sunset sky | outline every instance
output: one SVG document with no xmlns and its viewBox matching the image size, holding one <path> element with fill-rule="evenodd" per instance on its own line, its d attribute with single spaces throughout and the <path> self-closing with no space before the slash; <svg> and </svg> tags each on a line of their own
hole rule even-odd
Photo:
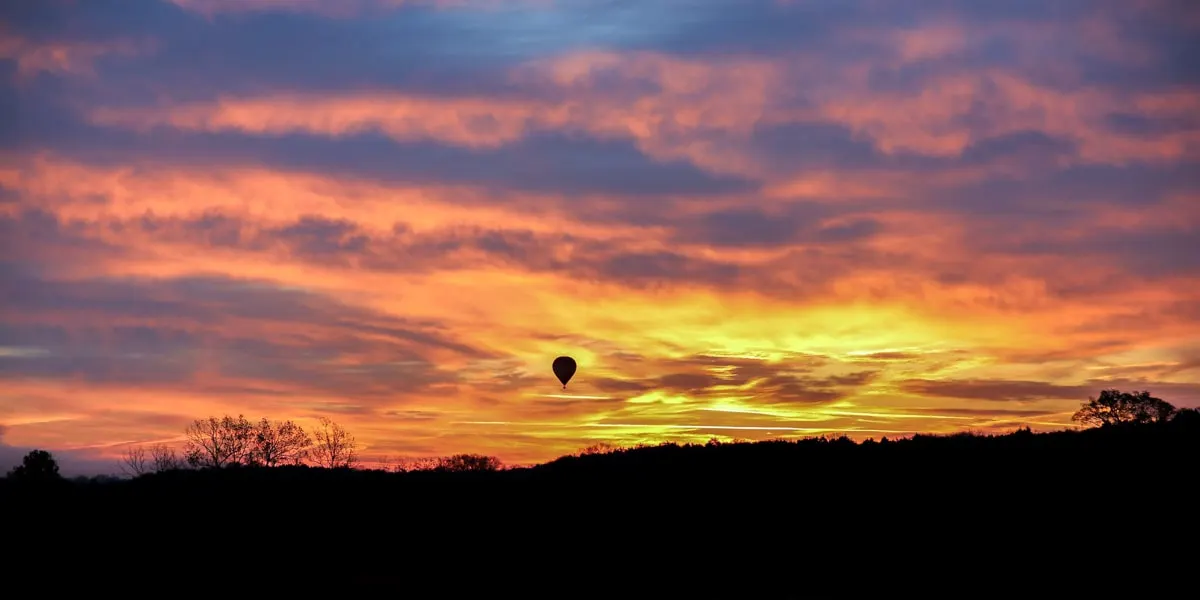
<svg viewBox="0 0 1200 600">
<path fill-rule="evenodd" d="M 1078 405 L 1104 388 L 1145 389 L 1181 407 L 1200 402 L 1200 2 L 1163 0 L 18 0 L 0 4 L 0 462 L 39 446 L 63 456 L 65 470 L 100 470 L 133 443 L 178 442 L 191 419 L 227 414 L 311 422 L 328 415 L 358 437 L 366 461 L 479 451 L 513 464 L 540 462 L 590 445 L 845 435 L 858 439 L 932 432 L 1062 429 Z M 580 371 L 564 392 L 549 368 L 560 353 L 576 357 Z"/>
</svg>

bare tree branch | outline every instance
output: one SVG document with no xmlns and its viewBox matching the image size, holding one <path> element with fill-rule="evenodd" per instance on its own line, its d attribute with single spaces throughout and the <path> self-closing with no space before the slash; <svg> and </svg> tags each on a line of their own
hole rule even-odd
<svg viewBox="0 0 1200 600">
<path fill-rule="evenodd" d="M 146 450 L 140 446 L 130 446 L 125 451 L 122 457 L 121 464 L 121 470 L 127 474 L 136 477 L 153 471 L 153 463 L 147 455 Z"/>
<path fill-rule="evenodd" d="M 313 443 L 312 440 L 302 427 L 290 420 L 276 424 L 263 417 L 254 429 L 254 434 L 249 457 L 252 464 L 273 467 L 283 464 L 301 464 L 306 457 Z"/>
<path fill-rule="evenodd" d="M 342 427 L 324 416 L 319 419 L 319 425 L 314 434 L 315 443 L 309 457 L 319 466 L 330 468 L 349 468 L 358 463 L 357 446 L 355 438 Z"/>
<path fill-rule="evenodd" d="M 155 472 L 161 472 L 181 469 L 185 467 L 185 462 L 179 457 L 174 449 L 164 444 L 154 444 L 150 450 L 152 467 Z"/>
<path fill-rule="evenodd" d="M 254 426 L 241 415 L 236 418 L 227 416 L 220 419 L 213 417 L 195 420 L 185 431 L 187 438 L 185 454 L 187 462 L 194 467 L 205 468 L 221 468 L 234 464 L 246 463 L 253 439 Z"/>
</svg>

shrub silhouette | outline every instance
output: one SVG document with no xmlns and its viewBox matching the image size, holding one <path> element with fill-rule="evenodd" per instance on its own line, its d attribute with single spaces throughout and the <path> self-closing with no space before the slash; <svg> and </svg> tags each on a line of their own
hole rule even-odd
<svg viewBox="0 0 1200 600">
<path fill-rule="evenodd" d="M 502 469 L 502 464 L 497 458 L 479 454 L 458 454 L 440 459 L 439 463 L 436 468 L 437 470 L 450 472 L 489 471 L 496 471 Z"/>
</svg>

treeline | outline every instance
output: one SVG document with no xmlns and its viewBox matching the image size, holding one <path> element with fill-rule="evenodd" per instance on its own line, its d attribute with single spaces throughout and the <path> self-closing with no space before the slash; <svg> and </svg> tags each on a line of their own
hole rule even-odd
<svg viewBox="0 0 1200 600">
<path fill-rule="evenodd" d="M 934 573 L 951 594 L 962 589 L 956 577 L 968 571 L 926 552 L 929 547 L 971 564 L 1001 560 L 984 581 L 1000 580 L 1023 567 L 1038 576 L 1061 567 L 1062 556 L 1079 556 L 1084 573 L 1096 556 L 1124 556 L 1130 549 L 1170 549 L 1189 537 L 1195 519 L 1185 509 L 1194 492 L 1196 457 L 1200 455 L 1200 425 L 1196 411 L 1184 409 L 1165 419 L 1137 417 L 1073 431 L 1034 433 L 1027 429 L 1003 435 L 918 435 L 891 440 L 857 442 L 841 437 L 747 443 L 665 444 L 633 449 L 600 446 L 535 467 L 476 472 L 437 472 L 444 459 L 428 459 L 414 472 L 282 465 L 276 468 L 189 468 L 116 481 L 27 485 L 0 479 L 0 503 L 19 525 L 6 532 L 18 552 L 61 571 L 64 550 L 78 554 L 78 564 L 109 555 L 136 565 L 145 580 L 195 582 L 197 567 L 215 572 L 218 585 L 243 585 L 247 569 L 271 573 L 262 583 L 275 589 L 284 580 L 306 586 L 387 580 L 410 592 L 433 581 L 458 589 L 499 556 L 508 577 L 529 588 L 530 547 L 548 548 L 560 562 L 578 565 L 580 577 L 608 581 L 623 571 L 641 578 L 663 563 L 673 586 L 697 573 L 722 573 L 736 556 L 756 565 L 745 581 L 761 580 L 768 564 L 795 597 L 812 589 L 812 577 L 836 578 L 835 596 L 858 583 L 846 577 L 908 584 L 876 566 L 911 558 L 913 572 Z M 551 575 L 531 578 L 553 586 L 563 570 L 551 561 Z M 24 475 L 53 470 L 33 459 Z M 128 552 L 113 552 L 114 542 L 130 544 Z M 1140 586 L 1143 572 L 1124 578 Z M 163 558 L 146 569 L 145 559 Z"/>
<path fill-rule="evenodd" d="M 307 465 L 329 468 L 351 468 L 359 466 L 358 446 L 354 437 L 338 424 L 323 416 L 311 437 L 300 425 L 291 421 L 273 422 L 265 418 L 254 424 L 239 416 L 197 420 L 187 428 L 185 454 L 180 459 L 171 448 L 159 444 L 146 449 L 132 448 L 124 459 L 128 471 L 139 473 L 187 468 L 219 468 L 233 466 L 271 467 L 289 465 Z M 1200 410 L 1179 408 L 1147 391 L 1125 392 L 1109 388 L 1081 405 L 1071 419 L 1086 427 L 1108 427 L 1173 422 L 1178 420 L 1200 422 Z M 394 464 L 388 470 L 395 472 L 432 471 L 495 471 L 504 469 L 502 462 L 495 457 L 478 454 L 457 454 L 452 456 L 414 459 Z M 574 455 L 608 454 L 653 447 L 644 443 L 628 448 L 599 442 Z M 848 437 L 838 436 L 831 441 L 854 443 Z M 715 438 L 707 445 L 720 444 Z"/>
<path fill-rule="evenodd" d="M 357 439 L 339 424 L 325 417 L 320 418 L 315 429 L 310 432 L 292 420 L 273 421 L 265 417 L 254 423 L 242 416 L 225 416 L 194 420 L 185 430 L 185 440 L 182 454 L 167 444 L 138 445 L 129 447 L 122 456 L 122 471 L 132 476 L 188 469 L 218 469 L 240 467 L 270 468 L 288 466 L 305 466 L 334 469 L 358 468 L 362 466 Z M 458 454 L 445 457 L 419 458 L 391 464 L 389 470 L 396 472 L 427 471 L 495 471 L 505 468 L 499 458 L 478 454 Z"/>
<path fill-rule="evenodd" d="M 965 452 L 990 452 L 999 447 L 1006 453 L 1035 445 L 1039 447 L 1083 448 L 1071 431 L 1034 435 L 1028 428 L 1001 437 L 964 434 L 949 436 L 919 435 L 891 440 L 855 442 L 844 436 L 769 443 L 723 443 L 715 439 L 701 446 L 669 443 L 628 448 L 601 443 L 533 468 L 506 469 L 498 458 L 474 453 L 418 459 L 391 465 L 383 469 L 361 469 L 358 441 L 343 426 L 322 417 L 311 432 L 292 420 L 275 421 L 265 418 L 253 423 L 242 416 L 225 416 L 194 420 L 185 430 L 182 453 L 164 443 L 127 448 L 121 469 L 134 476 L 175 471 L 294 467 L 336 470 L 405 473 L 428 472 L 454 473 L 502 471 L 519 478 L 530 472 L 557 471 L 566 464 L 580 465 L 579 458 L 592 470 L 621 472 L 639 469 L 641 464 L 656 464 L 666 456 L 680 472 L 711 465 L 713 450 L 738 464 L 737 469 L 750 469 L 763 462 L 782 463 L 804 456 L 834 462 L 866 454 L 881 457 L 908 453 L 912 447 L 941 448 L 929 456 L 954 458 Z M 1122 438 L 1168 435 L 1176 440 L 1182 431 L 1185 439 L 1200 431 L 1200 411 L 1190 408 L 1180 409 L 1146 391 L 1128 393 L 1110 388 L 1082 405 L 1072 418 L 1089 429 L 1119 433 L 1133 428 L 1132 436 L 1118 435 Z M 34 450 L 7 475 L 10 482 L 61 480 L 56 461 L 48 451 Z M 856 447 L 852 453 L 838 449 Z M 604 457 L 603 464 L 592 459 Z"/>
<path fill-rule="evenodd" d="M 253 423 L 242 416 L 226 416 L 194 420 L 184 431 L 185 441 L 182 455 L 165 443 L 147 446 L 133 446 L 127 449 L 122 460 L 122 469 L 134 476 L 150 473 L 184 469 L 216 469 L 234 467 L 269 467 L 308 465 L 329 468 L 352 468 L 359 463 L 357 440 L 344 427 L 325 417 L 320 418 L 316 427 L 311 433 L 292 420 L 275 421 L 265 418 Z"/>
</svg>

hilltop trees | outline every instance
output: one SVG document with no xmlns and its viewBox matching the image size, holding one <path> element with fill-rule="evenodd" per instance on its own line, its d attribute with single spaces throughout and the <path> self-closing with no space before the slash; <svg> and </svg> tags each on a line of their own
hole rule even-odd
<svg viewBox="0 0 1200 600">
<path fill-rule="evenodd" d="M 232 465 L 261 466 L 299 465 L 309 458 L 320 459 L 321 455 L 314 453 L 313 440 L 301 426 L 290 420 L 278 422 L 263 418 L 257 423 L 252 423 L 243 416 L 233 417 L 227 415 L 221 418 L 212 417 L 194 421 L 185 432 L 187 438 L 185 454 L 188 465 L 199 468 L 220 468 Z M 337 425 L 322 417 L 322 426 L 340 431 L 336 455 L 341 462 L 346 462 L 343 457 L 354 452 L 354 439 Z"/>
<path fill-rule="evenodd" d="M 285 464 L 297 465 L 303 462 L 313 444 L 312 440 L 302 427 L 289 420 L 276 424 L 263 417 L 254 429 L 249 456 L 249 464 L 271 467 Z"/>
<path fill-rule="evenodd" d="M 1135 424 L 1160 423 L 1169 421 L 1177 412 L 1176 408 L 1164 400 L 1151 396 L 1148 391 L 1128 393 L 1113 389 L 1102 390 L 1098 398 L 1091 398 L 1073 415 L 1072 420 L 1087 426 L 1107 426 L 1127 424 Z"/>
<path fill-rule="evenodd" d="M 254 426 L 241 415 L 236 418 L 227 415 L 222 418 L 210 417 L 206 419 L 196 419 L 186 430 L 185 458 L 190 466 L 198 468 L 221 468 L 234 464 L 242 464 L 246 462 L 250 451 L 254 433 Z"/>
<path fill-rule="evenodd" d="M 182 457 L 163 443 L 148 447 L 136 446 L 127 449 L 122 458 L 122 471 L 133 476 L 185 468 L 223 468 L 233 466 L 252 466 L 271 467 L 312 463 L 328 467 L 351 467 L 358 462 L 356 440 L 345 429 L 327 418 L 321 418 L 315 439 L 301 426 L 292 420 L 278 421 L 262 418 L 255 424 L 242 416 L 226 416 L 194 420 L 185 430 L 185 442 Z"/>
</svg>

